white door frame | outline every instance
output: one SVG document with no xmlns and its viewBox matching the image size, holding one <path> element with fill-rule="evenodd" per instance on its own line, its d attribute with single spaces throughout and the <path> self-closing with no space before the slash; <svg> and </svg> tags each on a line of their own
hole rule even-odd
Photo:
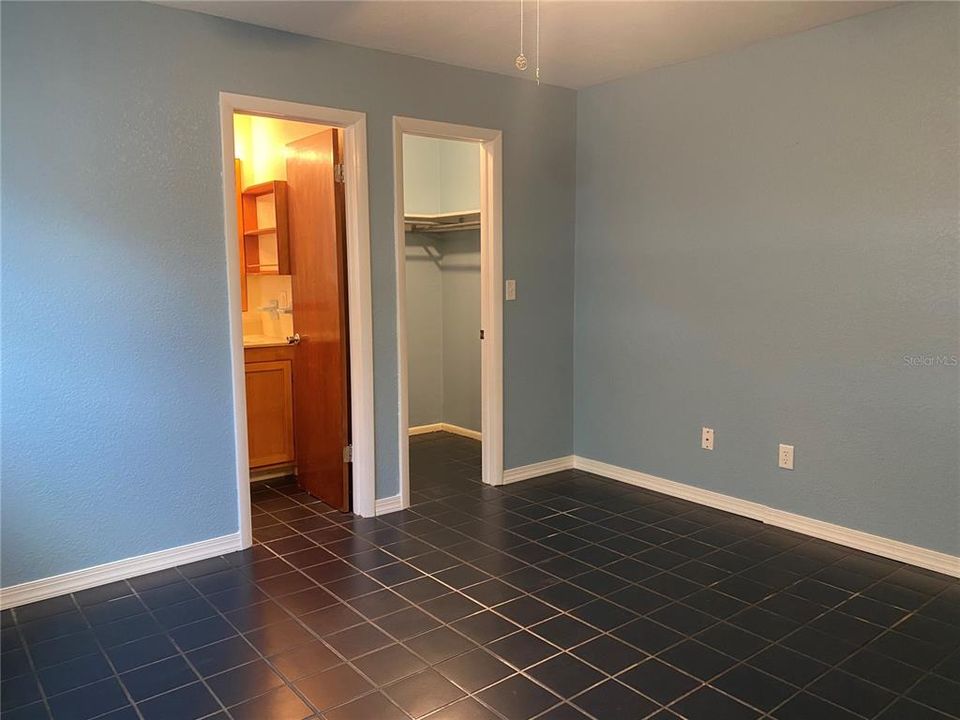
<svg viewBox="0 0 960 720">
<path fill-rule="evenodd" d="M 290 120 L 313 122 L 342 129 L 344 136 L 344 172 L 350 374 L 351 420 L 351 441 L 353 445 L 352 496 L 353 513 L 366 517 L 375 515 L 375 477 L 372 308 L 366 138 L 366 117 L 364 113 L 230 93 L 220 92 L 219 97 L 222 143 L 225 243 L 226 249 L 236 458 L 239 526 L 243 548 L 252 544 L 244 356 L 241 306 L 240 273 L 234 163 L 235 152 L 233 115 L 235 111 Z"/>
<path fill-rule="evenodd" d="M 393 121 L 394 138 L 395 239 L 397 290 L 397 332 L 399 391 L 399 436 L 398 459 L 401 507 L 408 508 L 410 503 L 408 389 L 404 200 L 403 187 L 403 134 L 475 142 L 481 145 L 481 327 L 485 334 L 481 344 L 482 482 L 492 485 L 503 484 L 503 435 L 502 240 L 502 131 L 440 122 L 395 116 Z"/>
</svg>

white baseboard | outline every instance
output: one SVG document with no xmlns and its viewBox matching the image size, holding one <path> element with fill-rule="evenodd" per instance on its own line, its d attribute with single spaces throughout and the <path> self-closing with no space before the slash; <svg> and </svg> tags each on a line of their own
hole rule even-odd
<svg viewBox="0 0 960 720">
<path fill-rule="evenodd" d="M 566 456 L 503 471 L 503 485 L 574 468 L 764 522 L 779 527 L 952 576 L 960 578 L 960 557 L 955 556 L 826 522 L 595 460 L 578 456 Z M 20 584 L 0 589 L 0 609 L 6 609 L 188 563 L 240 550 L 242 545 L 239 532 L 223 536 Z M 376 516 L 404 509 L 400 494 L 376 501 Z"/>
<path fill-rule="evenodd" d="M 377 499 L 375 505 L 375 512 L 376 516 L 382 515 L 401 510 L 403 509 L 403 503 L 401 494 L 396 495 L 381 499 Z"/>
<path fill-rule="evenodd" d="M 407 433 L 411 436 L 442 431 L 481 441 L 482 441 L 482 434 L 481 432 L 455 425 L 443 422 L 410 427 Z"/>
<path fill-rule="evenodd" d="M 443 423 L 433 423 L 422 425 L 409 427 L 408 434 L 412 436 L 442 431 L 443 427 Z"/>
<path fill-rule="evenodd" d="M 240 533 L 227 535 L 125 559 L 20 584 L 0 589 L 0 609 L 14 607 L 113 582 L 240 550 L 242 545 Z"/>
<path fill-rule="evenodd" d="M 442 430 L 454 434 L 480 441 L 482 441 L 482 433 L 478 431 L 447 423 L 442 423 Z"/>
<path fill-rule="evenodd" d="M 564 470 L 569 470 L 574 468 L 574 456 L 570 455 L 562 457 L 505 470 L 503 474 L 502 484 L 508 484 Z"/>
<path fill-rule="evenodd" d="M 581 470 L 764 522 L 765 523 L 881 556 L 956 577 L 960 577 L 960 557 L 955 556 L 781 510 L 760 504 L 587 458 L 575 456 L 574 467 Z"/>
</svg>

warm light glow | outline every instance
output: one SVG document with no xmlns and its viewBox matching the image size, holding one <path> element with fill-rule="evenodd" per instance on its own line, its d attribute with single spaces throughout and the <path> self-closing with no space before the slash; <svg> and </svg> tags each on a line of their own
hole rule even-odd
<svg viewBox="0 0 960 720">
<path fill-rule="evenodd" d="M 330 153 L 319 152 L 315 151 L 297 151 L 288 147 L 283 147 L 283 154 L 285 158 L 290 158 L 295 157 L 304 160 L 319 160 L 325 162 L 333 162 Z"/>
<path fill-rule="evenodd" d="M 234 114 L 235 156 L 242 161 L 243 176 L 242 183 L 244 187 L 269 181 L 286 179 L 286 160 L 296 152 L 286 146 L 290 143 L 328 129 L 326 126 L 253 115 Z M 316 154 L 311 153 L 308 157 L 315 158 Z"/>
</svg>

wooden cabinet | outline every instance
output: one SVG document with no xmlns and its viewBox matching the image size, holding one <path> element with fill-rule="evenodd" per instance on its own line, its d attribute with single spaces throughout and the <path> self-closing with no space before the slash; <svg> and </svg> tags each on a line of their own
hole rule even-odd
<svg viewBox="0 0 960 720">
<path fill-rule="evenodd" d="M 295 463 L 293 385 L 293 363 L 292 348 L 281 347 L 277 348 L 250 348 L 245 351 L 246 360 L 245 365 L 249 461 L 251 469 Z"/>
</svg>

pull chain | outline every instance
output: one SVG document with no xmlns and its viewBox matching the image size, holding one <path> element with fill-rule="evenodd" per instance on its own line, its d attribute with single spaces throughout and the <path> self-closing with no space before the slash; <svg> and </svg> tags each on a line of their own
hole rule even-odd
<svg viewBox="0 0 960 720">
<path fill-rule="evenodd" d="M 515 61 L 515 65 L 518 70 L 523 71 L 527 68 L 528 62 L 526 57 L 523 52 L 523 29 L 524 23 L 523 0 L 520 0 L 520 51 Z"/>
<path fill-rule="evenodd" d="M 540 0 L 536 0 L 536 80 L 539 87 L 540 84 Z"/>
</svg>

